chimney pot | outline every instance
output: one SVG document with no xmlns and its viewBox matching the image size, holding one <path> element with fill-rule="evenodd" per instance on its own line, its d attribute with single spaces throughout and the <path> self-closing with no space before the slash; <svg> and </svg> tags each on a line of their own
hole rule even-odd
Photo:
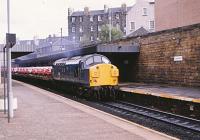
<svg viewBox="0 0 200 140">
<path fill-rule="evenodd" d="M 104 13 L 107 13 L 108 11 L 108 6 L 106 5 L 104 5 Z"/>
<path fill-rule="evenodd" d="M 72 9 L 70 8 L 68 8 L 68 16 L 71 16 L 72 14 Z"/>
<path fill-rule="evenodd" d="M 84 13 L 85 15 L 89 15 L 89 7 L 85 7 L 84 9 Z"/>
<path fill-rule="evenodd" d="M 121 9 L 126 12 L 127 11 L 127 7 L 125 3 L 124 3 L 121 5 Z"/>
</svg>

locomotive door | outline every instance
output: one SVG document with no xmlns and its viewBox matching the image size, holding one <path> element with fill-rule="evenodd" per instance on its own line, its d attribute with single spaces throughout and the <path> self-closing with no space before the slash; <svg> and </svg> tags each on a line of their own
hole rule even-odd
<svg viewBox="0 0 200 140">
<path fill-rule="evenodd" d="M 83 77 L 83 73 L 84 63 L 83 62 L 79 62 L 78 70 L 78 74 L 79 80 L 80 80 L 84 79 L 81 77 Z"/>
</svg>

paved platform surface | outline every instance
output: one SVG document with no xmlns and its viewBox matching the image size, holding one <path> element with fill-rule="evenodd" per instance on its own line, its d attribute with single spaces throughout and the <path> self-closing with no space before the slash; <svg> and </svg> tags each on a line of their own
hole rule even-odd
<svg viewBox="0 0 200 140">
<path fill-rule="evenodd" d="M 13 84 L 13 90 L 14 94 L 18 99 L 18 110 L 15 111 L 15 116 L 8 125 L 6 117 L 1 111 L 0 114 L 0 140 L 55 140 L 101 140 L 105 139 L 112 140 L 142 140 L 146 139 L 151 140 L 161 140 L 176 139 L 166 135 L 152 130 L 138 125 L 111 115 L 106 113 L 81 104 L 66 98 L 59 96 L 47 91 L 19 82 L 14 81 Z"/>
<path fill-rule="evenodd" d="M 137 94 L 141 94 L 148 95 L 156 96 L 165 98 L 181 100 L 186 101 L 197 103 L 200 103 L 200 88 L 180 87 L 171 86 L 163 85 L 154 84 L 136 83 L 121 83 L 120 86 L 120 90 L 122 91 L 129 92 Z"/>
</svg>

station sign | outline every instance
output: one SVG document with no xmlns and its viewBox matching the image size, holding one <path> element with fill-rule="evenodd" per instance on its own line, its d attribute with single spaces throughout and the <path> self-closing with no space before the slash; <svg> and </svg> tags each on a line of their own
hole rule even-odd
<svg viewBox="0 0 200 140">
<path fill-rule="evenodd" d="M 10 46 L 8 47 L 13 47 L 16 43 L 16 34 L 6 33 L 6 44 Z"/>
<path fill-rule="evenodd" d="M 174 60 L 175 62 L 179 61 L 183 61 L 183 57 L 181 56 L 174 56 Z"/>
</svg>

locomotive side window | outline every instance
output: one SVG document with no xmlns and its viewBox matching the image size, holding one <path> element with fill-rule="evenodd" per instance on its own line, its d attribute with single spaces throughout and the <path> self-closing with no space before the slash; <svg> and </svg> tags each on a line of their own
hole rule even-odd
<svg viewBox="0 0 200 140">
<path fill-rule="evenodd" d="M 102 62 L 101 57 L 102 56 L 94 56 L 94 62 L 96 63 L 98 63 Z"/>
<path fill-rule="evenodd" d="M 81 64 L 81 69 L 84 69 L 84 63 L 82 61 L 81 63 L 80 66 Z"/>
</svg>

